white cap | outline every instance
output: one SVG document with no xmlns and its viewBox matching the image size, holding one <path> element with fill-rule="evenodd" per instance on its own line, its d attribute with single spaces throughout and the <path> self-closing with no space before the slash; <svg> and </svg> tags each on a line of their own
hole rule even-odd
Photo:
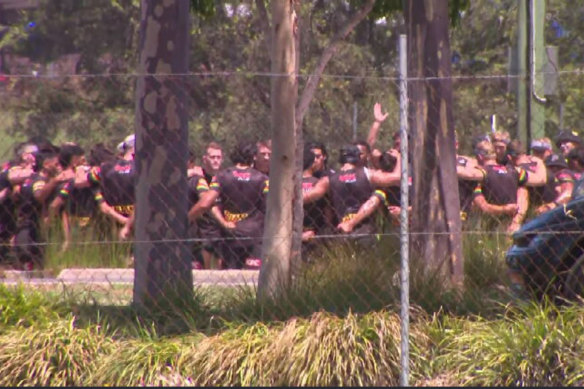
<svg viewBox="0 0 584 389">
<path fill-rule="evenodd" d="M 124 139 L 124 149 L 126 150 L 130 148 L 134 148 L 135 146 L 135 134 L 131 134 Z"/>
<path fill-rule="evenodd" d="M 119 152 L 124 152 L 131 148 L 135 148 L 135 136 L 136 135 L 132 134 L 127 136 L 124 140 L 125 141 L 120 142 L 116 147 Z"/>
<path fill-rule="evenodd" d="M 123 141 L 119 143 L 116 147 L 116 148 L 118 151 L 119 152 L 124 152 L 125 147 L 125 143 Z"/>
</svg>

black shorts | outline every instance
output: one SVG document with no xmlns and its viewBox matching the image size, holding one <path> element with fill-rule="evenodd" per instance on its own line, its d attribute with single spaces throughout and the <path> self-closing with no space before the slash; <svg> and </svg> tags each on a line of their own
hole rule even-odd
<svg viewBox="0 0 584 389">
<path fill-rule="evenodd" d="M 39 231 L 33 227 L 19 229 L 15 236 L 15 243 L 14 250 L 17 261 L 21 264 L 28 263 L 32 263 L 35 268 L 43 269 L 44 265 L 44 246 L 41 241 Z"/>
</svg>

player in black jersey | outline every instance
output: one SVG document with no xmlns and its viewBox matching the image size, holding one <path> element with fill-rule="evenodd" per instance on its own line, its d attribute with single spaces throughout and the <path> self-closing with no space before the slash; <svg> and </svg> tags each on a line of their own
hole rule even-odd
<svg viewBox="0 0 584 389">
<path fill-rule="evenodd" d="M 501 165 L 497 163 L 493 145 L 486 140 L 478 143 L 475 149 L 475 153 L 479 166 L 471 168 L 457 168 L 458 176 L 465 179 L 474 180 L 478 182 L 474 192 L 473 204 L 486 215 L 495 216 L 495 219 L 485 219 L 488 229 L 494 222 L 498 226 L 503 225 L 499 218 L 506 215 L 512 217 L 506 229 L 509 234 L 516 231 L 520 226 L 526 215 L 528 204 L 528 193 L 525 185 L 528 180 L 528 175 L 525 170 L 508 165 Z"/>
<path fill-rule="evenodd" d="M 529 195 L 529 207 L 535 209 L 545 203 L 553 201 L 556 198 L 554 177 L 551 171 L 548 175 L 548 170 L 542 160 L 535 156 L 527 154 L 520 140 L 512 140 L 507 147 L 508 159 L 511 165 L 517 167 L 524 169 L 528 174 L 529 179 L 526 183 Z"/>
<path fill-rule="evenodd" d="M 568 166 L 563 156 L 558 154 L 551 154 L 544 162 L 554 180 L 554 197 L 538 207 L 536 210 L 536 214 L 540 214 L 559 206 L 565 204 L 571 200 L 574 183 L 574 179 L 573 172 L 569 170 Z"/>
<path fill-rule="evenodd" d="M 571 150 L 570 150 L 566 156 L 566 160 L 568 164 L 569 169 L 573 172 L 574 179 L 577 181 L 581 179 L 584 172 L 584 146 L 579 146 Z"/>
<path fill-rule="evenodd" d="M 187 183 L 187 188 L 189 209 L 188 213 L 189 225 L 188 238 L 201 239 L 201 229 L 196 220 L 199 219 L 205 211 L 211 208 L 212 203 L 208 202 L 206 206 L 201 200 L 209 190 L 208 184 L 205 178 L 202 176 L 195 174 L 188 178 Z M 196 243 L 192 245 L 194 258 L 193 263 L 193 268 L 198 269 L 209 268 L 200 254 L 200 244 Z"/>
<path fill-rule="evenodd" d="M 388 212 L 384 212 L 390 219 L 393 225 L 399 225 L 399 216 L 401 212 L 401 187 L 397 185 L 391 185 L 383 189 L 376 189 L 369 199 L 361 205 L 355 216 L 339 223 L 337 228 L 345 233 L 351 233 L 354 229 L 357 226 L 372 215 L 376 209 L 383 208 Z M 398 165 L 398 158 L 389 149 L 381 155 L 379 161 L 382 171 L 397 173 L 396 168 Z M 409 184 L 411 188 L 412 181 L 410 177 Z M 413 193 L 409 191 L 410 199 Z"/>
<path fill-rule="evenodd" d="M 25 270 L 40 269 L 44 268 L 44 251 L 41 227 L 48 216 L 48 204 L 56 194 L 58 185 L 73 178 L 74 174 L 70 171 L 61 172 L 58 160 L 58 155 L 55 150 L 46 150 L 35 154 L 35 173 L 24 181 L 20 190 L 20 197 L 17 209 L 17 229 L 14 241 L 15 254 L 18 262 L 18 267 Z"/>
<path fill-rule="evenodd" d="M 75 179 L 71 179 L 63 184 L 60 188 L 57 195 L 50 205 L 50 214 L 54 216 L 60 215 L 64 236 L 62 251 L 67 250 L 73 238 L 71 234 L 78 234 L 85 230 L 88 226 L 97 209 L 96 189 L 88 187 L 81 188 L 75 187 Z M 59 160 L 60 164 L 64 170 L 70 170 L 74 175 L 78 169 L 84 167 L 87 172 L 89 168 L 86 161 L 84 150 L 79 146 L 75 144 L 66 144 L 61 147 L 59 155 Z"/>
<path fill-rule="evenodd" d="M 236 147 L 231 156 L 234 166 L 223 170 L 214 177 L 209 188 L 215 193 L 214 197 L 220 199 L 220 208 L 214 207 L 216 217 L 224 229 L 223 257 L 227 268 L 244 268 L 257 269 L 261 266 L 260 251 L 263 232 L 265 207 L 265 200 L 268 190 L 268 177 L 264 174 L 252 167 L 257 150 L 255 145 L 243 143 Z"/>
<path fill-rule="evenodd" d="M 220 269 L 223 261 L 219 247 L 222 234 L 221 228 L 216 219 L 208 212 L 198 219 L 197 222 L 201 237 L 205 240 L 203 243 L 201 253 L 204 263 L 204 267 L 210 269 L 214 260 Z M 211 183 L 214 176 L 221 170 L 223 163 L 223 151 L 221 146 L 215 142 L 210 142 L 206 147 L 206 151 L 202 158 L 202 174 L 207 183 Z"/>
<path fill-rule="evenodd" d="M 327 229 L 332 230 L 331 226 L 332 220 L 332 209 L 324 197 L 312 203 L 304 205 L 304 213 L 302 239 L 302 245 L 303 259 L 309 260 L 308 255 L 323 241 L 315 239 L 317 236 L 325 233 Z M 314 174 L 322 164 L 323 154 L 317 155 L 311 148 L 309 143 L 305 148 L 303 155 L 303 165 L 302 188 L 303 193 L 310 191 L 319 180 Z"/>
<path fill-rule="evenodd" d="M 368 169 L 361 165 L 360 149 L 353 145 L 346 145 L 341 148 L 340 157 L 341 168 L 334 174 L 329 177 L 324 177 L 317 182 L 313 189 L 304 193 L 303 198 L 305 203 L 309 203 L 323 197 L 325 193 L 330 192 L 332 205 L 340 225 L 354 218 L 362 204 L 366 202 L 374 192 L 375 188 L 381 186 L 386 187 L 392 185 L 398 185 L 400 174 L 395 172 L 391 173 Z M 367 235 L 361 241 L 365 244 L 370 243 L 372 236 L 375 232 L 375 226 L 369 217 L 359 223 L 350 233 L 354 235 L 361 234 Z M 398 165 L 397 172 L 401 169 Z M 385 203 L 385 197 L 381 200 Z"/>
</svg>

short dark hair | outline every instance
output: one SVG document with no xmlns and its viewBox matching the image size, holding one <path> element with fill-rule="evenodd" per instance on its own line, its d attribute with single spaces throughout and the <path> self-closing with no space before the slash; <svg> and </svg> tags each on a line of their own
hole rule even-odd
<svg viewBox="0 0 584 389">
<path fill-rule="evenodd" d="M 232 152 L 230 156 L 231 161 L 235 164 L 239 163 L 247 165 L 251 165 L 252 164 L 258 148 L 256 144 L 251 142 L 243 141 L 238 144 Z"/>
<path fill-rule="evenodd" d="M 43 150 L 45 151 L 40 151 L 35 154 L 35 163 L 34 170 L 35 172 L 39 172 L 42 170 L 44 162 L 49 159 L 56 157 L 59 157 L 57 153 L 51 150 Z"/>
<path fill-rule="evenodd" d="M 59 154 L 59 162 L 62 167 L 65 168 L 69 167 L 73 156 L 81 156 L 85 153 L 82 147 L 76 144 L 66 144 L 61 147 Z"/>
<path fill-rule="evenodd" d="M 116 159 L 116 154 L 105 146 L 103 143 L 96 143 L 91 149 L 89 153 L 88 162 L 91 166 L 98 166 L 106 162 L 112 161 Z"/>
<path fill-rule="evenodd" d="M 369 144 L 364 140 L 360 139 L 353 142 L 353 145 L 357 146 L 361 146 L 365 147 L 368 153 L 372 152 L 371 151 L 371 148 Z"/>
<path fill-rule="evenodd" d="M 393 172 L 397 164 L 397 158 L 393 155 L 387 151 L 381 155 L 381 156 L 379 161 L 381 169 L 382 170 L 386 172 Z"/>
<path fill-rule="evenodd" d="M 315 160 L 316 156 L 312 148 L 308 147 L 305 147 L 303 154 L 303 170 L 305 170 L 312 166 Z"/>
<path fill-rule="evenodd" d="M 507 146 L 506 150 L 507 154 L 511 156 L 512 157 L 516 157 L 520 155 L 526 154 L 526 150 L 521 141 L 517 139 L 515 139 L 510 142 Z"/>
<path fill-rule="evenodd" d="M 581 165 L 584 166 L 584 146 L 580 146 L 571 150 L 566 156 L 567 161 L 572 160 L 577 162 Z"/>
</svg>

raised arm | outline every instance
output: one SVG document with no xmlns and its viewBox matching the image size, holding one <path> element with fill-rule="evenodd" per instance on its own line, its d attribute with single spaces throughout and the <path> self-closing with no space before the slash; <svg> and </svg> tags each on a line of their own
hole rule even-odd
<svg viewBox="0 0 584 389">
<path fill-rule="evenodd" d="M 327 193 L 329 186 L 329 177 L 325 176 L 318 181 L 310 190 L 303 193 L 303 202 L 306 204 L 316 201 L 323 197 Z"/>
<path fill-rule="evenodd" d="M 379 131 L 381 124 L 388 118 L 388 113 L 383 113 L 382 111 L 381 104 L 377 101 L 374 105 L 374 122 L 370 128 L 369 133 L 367 138 L 367 142 L 372 150 L 373 149 L 378 137 Z"/>
</svg>

